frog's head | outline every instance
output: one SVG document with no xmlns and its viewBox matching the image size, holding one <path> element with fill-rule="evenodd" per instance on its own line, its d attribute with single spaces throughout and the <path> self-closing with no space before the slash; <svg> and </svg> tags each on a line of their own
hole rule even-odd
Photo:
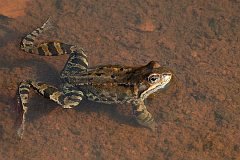
<svg viewBox="0 0 240 160">
<path fill-rule="evenodd" d="M 147 65 L 142 67 L 141 70 L 142 75 L 139 80 L 138 85 L 138 91 L 139 97 L 144 99 L 151 94 L 159 90 L 159 89 L 163 89 L 166 88 L 172 79 L 173 73 L 168 69 L 164 67 L 161 67 L 157 62 L 153 61 L 152 61 L 147 64 Z"/>
</svg>

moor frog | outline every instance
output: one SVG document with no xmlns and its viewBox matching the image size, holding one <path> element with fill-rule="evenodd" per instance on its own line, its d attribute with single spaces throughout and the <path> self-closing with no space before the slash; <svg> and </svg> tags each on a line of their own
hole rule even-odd
<svg viewBox="0 0 240 160">
<path fill-rule="evenodd" d="M 83 98 L 94 101 L 108 104 L 117 103 L 132 103 L 133 113 L 138 123 L 143 126 L 153 129 L 155 128 L 155 123 L 153 117 L 144 104 L 144 100 L 151 94 L 160 89 L 164 89 L 169 84 L 172 79 L 173 74 L 169 69 L 160 66 L 157 62 L 153 61 L 150 62 L 146 65 L 138 67 L 129 67 L 117 65 L 106 65 L 93 68 L 88 68 L 88 62 L 87 57 L 84 53 L 84 50 L 76 46 L 54 41 L 35 44 L 35 40 L 42 32 L 50 27 L 49 19 L 41 26 L 26 36 L 21 43 L 21 49 L 26 52 L 31 53 L 38 54 L 42 56 L 56 56 L 66 54 L 70 55 L 68 60 L 64 68 L 61 73 L 60 77 L 62 81 L 62 85 L 59 89 L 48 84 L 32 80 L 21 81 L 18 90 L 18 103 L 21 113 L 21 124 L 17 134 L 22 137 L 24 129 L 26 113 L 27 115 L 28 106 L 27 106 L 30 87 L 32 88 L 41 95 L 59 104 L 64 108 L 72 108 L 80 104 Z"/>
</svg>

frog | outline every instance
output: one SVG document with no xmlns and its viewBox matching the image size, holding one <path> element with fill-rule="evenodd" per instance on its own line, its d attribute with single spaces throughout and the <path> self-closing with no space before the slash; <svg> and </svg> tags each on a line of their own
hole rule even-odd
<svg viewBox="0 0 240 160">
<path fill-rule="evenodd" d="M 77 46 L 57 41 L 53 41 L 37 43 L 36 39 L 45 31 L 53 27 L 49 18 L 42 26 L 34 30 L 23 38 L 20 44 L 20 48 L 25 52 L 42 56 L 49 56 L 70 55 L 60 74 L 61 84 L 59 87 L 35 80 L 24 80 L 19 83 L 17 94 L 18 100 L 18 106 L 20 121 L 20 125 L 17 131 L 18 136 L 22 138 L 25 128 L 26 116 L 28 112 L 28 104 L 30 89 L 32 89 L 45 98 L 53 101 L 64 108 L 70 109 L 80 105 L 81 101 L 85 99 L 96 102 L 110 104 L 122 104 L 129 103 L 132 107 L 132 114 L 138 124 L 146 128 L 148 128 L 154 131 L 156 127 L 156 123 L 152 115 L 148 110 L 144 100 L 150 95 L 156 92 L 156 91 L 165 89 L 169 85 L 173 78 L 173 73 L 169 68 L 162 66 L 156 61 L 151 61 L 144 65 L 134 67 L 118 65 L 101 65 L 94 67 L 88 67 L 88 60 L 87 56 L 82 48 Z"/>
</svg>

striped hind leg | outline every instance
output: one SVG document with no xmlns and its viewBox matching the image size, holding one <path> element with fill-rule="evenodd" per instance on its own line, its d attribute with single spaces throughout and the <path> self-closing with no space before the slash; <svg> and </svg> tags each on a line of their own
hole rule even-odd
<svg viewBox="0 0 240 160">
<path fill-rule="evenodd" d="M 36 44 L 35 40 L 39 37 L 40 34 L 52 27 L 50 20 L 50 17 L 42 26 L 36 29 L 30 33 L 25 36 L 22 40 L 20 46 L 21 49 L 26 52 L 36 54 L 43 56 L 56 56 L 65 54 L 69 54 L 76 50 L 76 46 L 63 43 L 55 41 L 51 42 L 45 42 L 37 44 Z"/>
<path fill-rule="evenodd" d="M 25 36 L 22 40 L 20 44 L 20 48 L 24 51 L 30 53 L 35 53 L 33 52 L 37 49 L 36 48 L 35 44 L 34 44 L 37 37 L 44 31 L 49 29 L 50 27 L 51 29 L 50 19 L 50 17 L 42 26 L 36 29 L 30 33 Z"/>
<path fill-rule="evenodd" d="M 19 113 L 20 125 L 17 132 L 18 136 L 22 138 L 24 131 L 25 126 L 26 116 L 28 109 L 27 103 L 28 103 L 29 94 L 30 88 L 32 88 L 38 93 L 46 98 L 47 98 L 57 103 L 63 107 L 64 108 L 71 108 L 77 106 L 81 101 L 83 97 L 83 93 L 80 91 L 72 89 L 74 88 L 69 88 L 72 86 L 65 87 L 65 91 L 64 92 L 60 91 L 55 87 L 44 83 L 28 80 L 20 83 L 18 90 L 18 107 Z"/>
<path fill-rule="evenodd" d="M 85 54 L 83 49 L 79 48 L 75 48 L 75 49 L 70 55 L 68 61 L 67 61 L 65 66 L 61 73 L 61 78 L 68 77 L 68 75 L 73 75 L 87 70 L 88 66 L 88 60 L 86 55 Z"/>
</svg>

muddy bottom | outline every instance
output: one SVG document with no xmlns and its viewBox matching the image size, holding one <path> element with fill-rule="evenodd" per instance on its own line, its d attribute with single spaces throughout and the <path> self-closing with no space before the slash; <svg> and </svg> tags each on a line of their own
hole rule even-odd
<svg viewBox="0 0 240 160">
<path fill-rule="evenodd" d="M 168 160 L 240 160 L 240 154 L 240 23 L 240 0 L 224 0 L 217 2 L 201 0 L 197 1 L 160 1 L 156 0 L 148 1 L 139 0 L 121 2 L 116 0 L 109 2 L 102 0 L 97 1 L 57 0 L 51 1 L 41 0 L 31 1 L 25 0 L 13 2 L 13 1 L 0 1 L 6 5 L 0 5 L 0 139 L 0 159 L 20 160 L 45 159 L 68 159 L 73 160 L 82 159 L 99 160 L 114 159 L 131 160 L 135 159 Z M 40 36 L 39 41 L 46 41 L 57 40 L 67 43 L 81 46 L 85 49 L 88 56 L 90 67 L 105 64 L 117 64 L 131 66 L 138 66 L 147 64 L 151 60 L 159 61 L 162 65 L 170 67 L 176 75 L 175 83 L 170 86 L 168 90 L 151 95 L 146 101 L 149 110 L 153 115 L 157 124 L 157 130 L 153 132 L 138 125 L 132 117 L 131 105 L 108 105 L 86 101 L 84 101 L 74 109 L 64 109 L 60 106 L 31 92 L 25 132 L 23 139 L 19 140 L 16 135 L 15 119 L 17 114 L 14 109 L 16 100 L 15 95 L 19 82 L 26 79 L 32 79 L 49 83 L 56 86 L 60 85 L 59 73 L 67 60 L 68 56 L 46 57 L 25 53 L 19 49 L 21 38 L 43 23 L 50 15 L 54 27 Z"/>
</svg>

